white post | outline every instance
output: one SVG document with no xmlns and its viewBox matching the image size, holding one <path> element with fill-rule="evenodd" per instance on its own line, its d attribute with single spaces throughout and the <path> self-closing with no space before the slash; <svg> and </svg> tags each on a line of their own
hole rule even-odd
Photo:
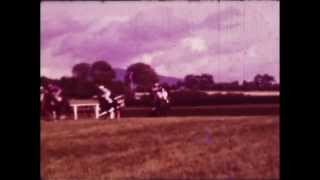
<svg viewBox="0 0 320 180">
<path fill-rule="evenodd" d="M 98 119 L 99 119 L 99 104 L 96 104 L 95 107 L 95 118 Z"/>
<path fill-rule="evenodd" d="M 77 105 L 73 105 L 74 119 L 75 120 L 79 119 L 78 118 L 78 110 Z"/>
</svg>

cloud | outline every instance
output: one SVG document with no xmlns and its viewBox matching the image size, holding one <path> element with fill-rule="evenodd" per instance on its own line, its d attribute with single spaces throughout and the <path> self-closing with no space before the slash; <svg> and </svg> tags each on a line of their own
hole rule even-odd
<svg viewBox="0 0 320 180">
<path fill-rule="evenodd" d="M 201 38 L 197 37 L 189 37 L 191 38 L 187 38 L 183 39 L 182 44 L 187 47 L 191 49 L 190 50 L 194 52 L 198 52 L 200 53 L 205 51 L 209 48 L 208 47 L 205 40 Z"/>
<path fill-rule="evenodd" d="M 208 28 L 212 28 L 212 23 L 216 23 L 217 18 L 212 18 L 212 15 L 202 23 L 197 25 L 193 25 L 185 19 L 178 18 L 173 14 L 172 9 L 165 7 L 167 8 L 156 8 L 141 12 L 138 13 L 128 20 L 122 19 L 119 21 L 112 21 L 105 26 L 95 24 L 91 22 L 81 24 L 67 17 L 62 18 L 50 23 L 46 21 L 44 22 L 42 38 L 44 43 L 44 49 L 51 40 L 60 36 L 64 37 L 61 44 L 55 49 L 55 55 L 69 54 L 75 58 L 84 58 L 90 60 L 102 59 L 122 61 L 126 61 L 134 57 L 143 53 L 150 53 L 156 50 L 170 48 L 175 45 L 178 40 L 187 36 L 193 31 L 203 27 L 206 22 L 208 22 Z M 86 33 L 90 26 L 93 26 L 97 33 Z M 192 48 L 196 48 L 196 42 L 199 46 L 201 41 L 191 41 L 193 44 Z M 199 48 L 205 49 L 204 45 L 203 45 Z M 97 26 L 101 27 L 99 31 Z M 230 12 L 228 17 L 232 15 Z M 220 14 L 214 14 L 217 16 Z"/>
<path fill-rule="evenodd" d="M 273 14 L 279 6 L 269 3 L 249 3 L 245 6 L 240 3 L 231 3 L 219 6 L 213 5 L 198 5 L 201 11 L 188 3 L 183 6 L 177 2 L 170 6 L 163 5 L 143 6 L 135 5 L 135 9 L 123 4 L 111 4 L 104 6 L 88 6 L 90 13 L 83 7 L 74 5 L 70 2 L 68 6 L 58 8 L 54 6 L 46 5 L 43 9 L 41 20 L 41 48 L 43 73 L 56 74 L 70 71 L 73 64 L 83 61 L 91 63 L 97 60 L 106 60 L 115 67 L 126 68 L 131 62 L 144 62 L 153 66 L 156 70 L 165 75 L 182 77 L 188 73 L 206 72 L 219 74 L 220 79 L 231 79 L 242 74 L 243 63 L 250 64 L 250 69 L 260 69 L 262 63 L 275 63 L 279 61 L 278 52 L 278 33 L 277 16 Z M 182 10 L 185 5 L 187 10 Z M 61 13 L 67 10 L 67 13 Z"/>
<path fill-rule="evenodd" d="M 46 48 L 51 41 L 56 39 L 64 35 L 70 35 L 74 33 L 84 32 L 91 25 L 89 24 L 83 24 L 69 17 L 67 17 L 63 16 L 55 20 L 47 20 L 45 19 L 41 21 L 41 47 Z"/>
<path fill-rule="evenodd" d="M 241 11 L 238 9 L 232 7 L 228 7 L 230 8 L 223 9 L 217 12 L 208 15 L 206 19 L 198 24 L 199 27 L 201 27 L 215 29 L 226 29 L 236 27 L 239 25 L 238 23 L 226 24 L 228 21 L 238 17 L 242 16 Z"/>
</svg>

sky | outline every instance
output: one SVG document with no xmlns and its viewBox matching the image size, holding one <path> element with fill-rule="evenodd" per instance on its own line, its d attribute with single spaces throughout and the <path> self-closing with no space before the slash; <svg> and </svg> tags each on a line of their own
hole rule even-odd
<svg viewBox="0 0 320 180">
<path fill-rule="evenodd" d="M 63 76 L 71 76 L 71 70 L 74 65 L 81 62 L 92 63 L 98 60 L 105 60 L 115 68 L 126 69 L 130 64 L 141 62 L 151 65 L 158 74 L 182 78 L 188 74 L 197 74 L 208 73 L 214 76 L 215 81 L 235 81 L 252 80 L 255 75 L 267 73 L 274 76 L 279 83 L 279 2 L 273 1 L 239 1 L 211 2 L 207 1 L 199 2 L 184 2 L 180 1 L 168 2 L 145 1 L 127 2 L 83 2 L 41 2 L 41 75 L 53 78 L 59 78 Z"/>
</svg>

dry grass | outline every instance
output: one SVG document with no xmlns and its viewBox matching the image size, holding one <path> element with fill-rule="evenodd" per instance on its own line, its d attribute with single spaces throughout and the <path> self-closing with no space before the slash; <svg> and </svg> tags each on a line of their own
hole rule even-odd
<svg viewBox="0 0 320 180">
<path fill-rule="evenodd" d="M 42 122 L 41 144 L 42 178 L 47 179 L 68 180 L 66 179 L 88 180 L 134 178 L 144 179 L 161 178 L 180 179 L 185 178 L 194 179 L 198 178 L 217 179 L 235 178 L 240 179 L 279 179 L 279 121 L 278 116 L 244 116 L 242 117 L 179 117 L 157 118 L 128 118 L 121 121 L 104 121 L 90 120 L 55 122 Z"/>
</svg>

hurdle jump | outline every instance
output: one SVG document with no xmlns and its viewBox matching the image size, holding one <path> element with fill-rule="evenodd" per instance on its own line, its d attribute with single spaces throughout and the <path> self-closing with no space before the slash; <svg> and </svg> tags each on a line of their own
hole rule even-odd
<svg viewBox="0 0 320 180">
<path fill-rule="evenodd" d="M 99 119 L 99 109 L 100 111 L 99 103 L 93 102 L 91 103 L 83 103 L 71 104 L 73 110 L 73 114 L 74 120 L 77 120 L 78 118 L 78 112 L 79 108 L 84 107 L 93 107 L 94 109 L 95 115 L 95 119 Z"/>
</svg>

